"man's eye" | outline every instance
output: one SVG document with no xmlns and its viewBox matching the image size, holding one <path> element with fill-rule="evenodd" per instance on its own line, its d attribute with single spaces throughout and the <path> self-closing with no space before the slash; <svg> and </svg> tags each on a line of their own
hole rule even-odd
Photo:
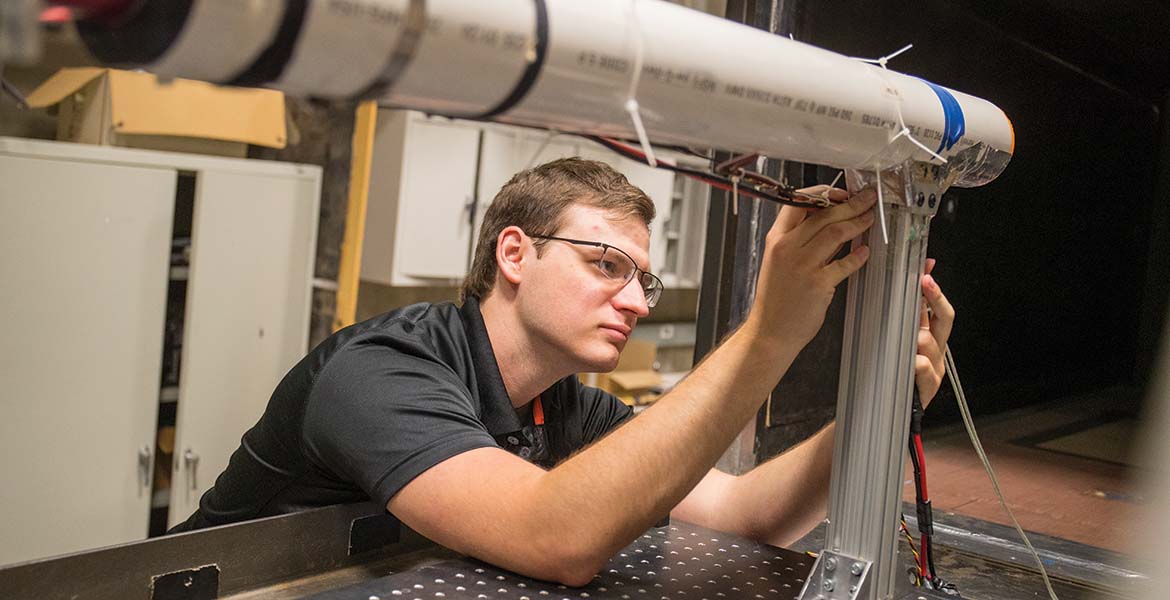
<svg viewBox="0 0 1170 600">
<path fill-rule="evenodd" d="M 615 261 L 606 259 L 598 260 L 598 265 L 605 275 L 612 278 L 617 278 L 620 273 L 620 265 Z"/>
</svg>

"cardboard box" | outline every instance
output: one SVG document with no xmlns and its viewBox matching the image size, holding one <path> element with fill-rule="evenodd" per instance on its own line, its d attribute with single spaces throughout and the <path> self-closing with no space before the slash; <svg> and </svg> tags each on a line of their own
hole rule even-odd
<svg viewBox="0 0 1170 600">
<path fill-rule="evenodd" d="M 583 383 L 602 389 L 616 396 L 628 405 L 645 404 L 657 399 L 662 377 L 654 368 L 657 348 L 654 343 L 632 339 L 627 342 L 620 357 L 617 367 L 610 373 L 587 374 L 581 377 Z"/>
<path fill-rule="evenodd" d="M 61 69 L 28 96 L 29 106 L 38 108 L 59 105 L 57 139 L 65 141 L 236 157 L 246 157 L 248 144 L 277 148 L 286 146 L 285 104 L 283 93 L 272 90 L 221 87 L 203 82 L 180 79 L 161 84 L 154 74 L 88 67 Z"/>
</svg>

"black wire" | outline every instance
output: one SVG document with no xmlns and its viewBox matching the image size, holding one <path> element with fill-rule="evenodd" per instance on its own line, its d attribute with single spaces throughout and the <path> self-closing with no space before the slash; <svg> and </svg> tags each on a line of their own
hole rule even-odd
<svg viewBox="0 0 1170 600">
<path fill-rule="evenodd" d="M 806 208 L 819 205 L 809 202 L 794 200 L 795 189 L 789 186 L 780 188 L 776 194 L 760 190 L 748 184 L 741 182 L 737 184 L 729 178 L 705 171 L 668 164 L 659 160 L 656 167 L 685 175 L 712 185 L 733 187 L 738 186 L 738 193 L 750 197 L 754 197 L 782 204 Z M 603 137 L 590 135 L 583 135 L 584 139 L 589 139 L 624 157 L 640 162 L 645 162 L 645 157 L 638 153 L 632 152 Z"/>
</svg>

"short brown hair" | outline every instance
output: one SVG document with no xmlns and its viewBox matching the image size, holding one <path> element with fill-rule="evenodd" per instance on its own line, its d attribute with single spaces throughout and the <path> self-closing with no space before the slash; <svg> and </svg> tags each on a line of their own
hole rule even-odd
<svg viewBox="0 0 1170 600">
<path fill-rule="evenodd" d="M 498 234 L 508 226 L 517 226 L 530 236 L 552 235 L 561 228 L 565 210 L 575 203 L 607 210 L 622 218 L 639 217 L 648 228 L 655 215 L 655 205 L 643 191 L 629 182 L 625 176 L 603 162 L 572 157 L 552 161 L 517 173 L 502 187 L 485 214 L 470 271 L 464 281 L 460 293 L 462 301 L 472 297 L 483 300 L 494 287 L 497 269 L 495 254 Z"/>
</svg>

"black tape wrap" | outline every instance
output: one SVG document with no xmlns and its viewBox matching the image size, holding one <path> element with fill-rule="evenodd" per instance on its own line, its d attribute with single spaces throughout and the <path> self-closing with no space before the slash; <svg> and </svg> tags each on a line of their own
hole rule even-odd
<svg viewBox="0 0 1170 600">
<path fill-rule="evenodd" d="M 534 57 L 509 95 L 496 106 L 484 113 L 471 117 L 475 119 L 487 119 L 505 112 L 517 105 L 528 93 L 535 83 L 543 67 L 547 54 L 549 38 L 549 29 L 547 7 L 544 0 L 534 0 L 536 12 Z"/>
<path fill-rule="evenodd" d="M 286 0 L 285 9 L 279 28 L 271 44 L 260 53 L 255 61 L 242 72 L 229 80 L 230 85 L 249 87 L 256 87 L 276 80 L 280 77 L 287 65 L 302 29 L 307 9 L 307 0 Z"/>
<path fill-rule="evenodd" d="M 364 89 L 355 95 L 356 99 L 367 100 L 371 99 L 376 100 L 386 96 L 414 58 L 427 24 L 426 0 L 410 0 L 406 14 L 403 19 L 403 31 L 382 72 Z"/>
<path fill-rule="evenodd" d="M 192 0 L 172 0 L 167 2 L 139 2 L 134 13 L 120 22 L 82 20 L 75 23 L 78 33 L 91 54 L 102 64 L 132 67 L 146 66 L 158 60 L 173 44 L 186 25 L 192 6 Z"/>
<path fill-rule="evenodd" d="M 930 536 L 934 535 L 931 501 L 921 502 L 916 504 L 917 513 L 918 529 L 921 533 Z"/>
</svg>

